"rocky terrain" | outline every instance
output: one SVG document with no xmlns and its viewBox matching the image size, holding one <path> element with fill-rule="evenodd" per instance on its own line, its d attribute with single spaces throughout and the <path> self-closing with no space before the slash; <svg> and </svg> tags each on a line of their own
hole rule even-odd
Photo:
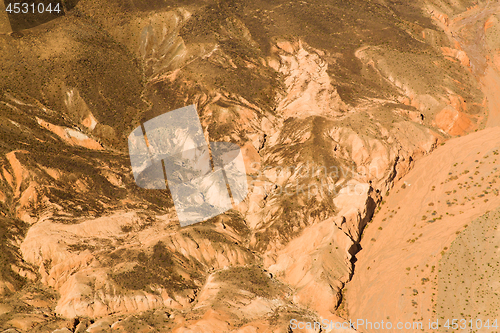
<svg viewBox="0 0 500 333">
<path fill-rule="evenodd" d="M 464 316 L 495 316 L 496 301 L 482 303 L 481 293 L 492 297 L 498 289 L 497 252 L 498 165 L 500 112 L 500 7 L 496 1 L 391 1 L 381 0 L 270 2 L 175 0 L 145 2 L 83 0 L 64 3 L 65 14 L 26 28 L 16 17 L 0 15 L 0 312 L 0 332 L 319 332 L 319 328 L 292 329 L 290 320 L 342 322 L 359 318 L 409 321 Z M 229 141 L 243 148 L 249 193 L 246 199 L 231 210 L 207 221 L 181 228 L 169 190 L 146 190 L 134 184 L 126 140 L 132 130 L 162 113 L 191 104 L 196 106 L 207 142 Z M 457 312 L 451 297 L 458 292 L 471 294 L 460 301 L 464 310 Z M 489 281 L 490 290 L 477 282 L 480 274 Z M 484 260 L 474 260 L 478 250 L 486 253 Z M 329 332 L 355 332 L 351 329 L 331 328 Z"/>
</svg>

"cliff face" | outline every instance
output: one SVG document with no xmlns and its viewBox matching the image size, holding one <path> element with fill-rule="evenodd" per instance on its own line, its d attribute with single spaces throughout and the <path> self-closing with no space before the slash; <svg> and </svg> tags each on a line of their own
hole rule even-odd
<svg viewBox="0 0 500 333">
<path fill-rule="evenodd" d="M 145 4 L 81 1 L 63 17 L 14 35 L 0 35 L 2 62 L 0 86 L 0 179 L 1 237 L 0 329 L 14 328 L 32 332 L 51 332 L 66 326 L 74 332 L 146 331 L 202 332 L 288 332 L 291 319 L 308 321 L 349 319 L 341 291 L 361 267 L 354 266 L 363 230 L 386 195 L 416 163 L 448 139 L 497 123 L 495 84 L 498 78 L 497 8 L 482 3 L 464 14 L 467 4 L 448 6 L 431 2 L 400 5 L 383 1 L 245 3 L 166 2 Z M 249 193 L 247 198 L 234 209 L 202 223 L 180 228 L 169 190 L 144 190 L 135 185 L 127 152 L 127 135 L 141 123 L 163 113 L 190 104 L 196 104 L 207 141 L 231 141 L 243 148 Z M 358 292 L 348 299 L 348 310 L 361 315 L 365 283 L 360 274 Z"/>
</svg>

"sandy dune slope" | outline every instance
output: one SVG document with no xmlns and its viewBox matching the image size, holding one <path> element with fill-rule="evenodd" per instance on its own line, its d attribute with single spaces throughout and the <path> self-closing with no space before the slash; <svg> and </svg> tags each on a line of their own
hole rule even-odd
<svg viewBox="0 0 500 333">
<path fill-rule="evenodd" d="M 373 322 L 387 320 L 407 322 L 420 321 L 426 322 L 437 317 L 436 300 L 442 291 L 438 287 L 437 278 L 439 262 L 457 236 L 461 232 L 475 219 L 500 206 L 499 186 L 500 180 L 500 131 L 498 127 L 476 132 L 467 136 L 450 140 L 430 155 L 416 162 L 414 169 L 397 183 L 365 231 L 361 243 L 362 251 L 358 253 L 353 279 L 347 286 L 347 300 L 350 318 L 364 318 Z M 377 329 L 367 329 L 366 332 L 377 332 Z M 467 283 L 475 283 L 472 277 Z"/>
</svg>

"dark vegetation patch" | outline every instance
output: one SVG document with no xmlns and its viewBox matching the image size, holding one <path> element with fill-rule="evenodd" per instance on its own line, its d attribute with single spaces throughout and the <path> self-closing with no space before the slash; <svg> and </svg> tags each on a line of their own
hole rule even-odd
<svg viewBox="0 0 500 333">
<path fill-rule="evenodd" d="M 159 242 L 153 247 L 151 255 L 140 251 L 135 258 L 126 258 L 131 261 L 137 260 L 137 263 L 132 270 L 113 275 L 112 278 L 122 287 L 126 289 L 137 290 L 148 290 L 151 285 L 158 285 L 169 290 L 176 290 L 193 289 L 197 287 L 190 280 L 186 280 L 182 275 L 178 273 L 176 267 L 178 263 L 172 252 L 168 250 L 162 242 Z"/>
<path fill-rule="evenodd" d="M 308 182 L 306 182 L 306 193 L 298 196 L 292 196 L 283 195 L 279 200 L 279 208 L 270 218 L 269 224 L 255 232 L 256 243 L 252 247 L 252 249 L 259 252 L 263 252 L 267 250 L 275 240 L 279 240 L 281 244 L 285 244 L 295 237 L 299 235 L 304 228 L 312 223 L 323 220 L 333 215 L 335 211 L 333 204 L 327 199 L 320 201 L 314 197 L 308 198 L 307 187 Z"/>
<path fill-rule="evenodd" d="M 68 112 L 65 103 L 67 89 L 76 88 L 85 101 L 100 124 L 99 127 L 110 126 L 114 131 L 113 136 L 105 135 L 101 138 L 105 143 L 121 149 L 126 148 L 126 137 L 132 128 L 133 122 L 146 106 L 142 100 L 141 95 L 143 88 L 142 76 L 139 66 L 125 48 L 115 41 L 85 17 L 77 17 L 70 15 L 50 22 L 44 29 L 33 28 L 23 39 L 4 41 L 9 46 L 0 48 L 0 54 L 5 64 L 0 71 L 0 96 L 7 91 L 11 91 L 20 96 L 27 96 L 42 102 L 48 107 L 58 113 L 56 118 L 46 114 L 44 118 L 56 124 L 61 121 L 61 113 Z M 58 50 L 52 40 L 60 40 L 64 45 Z M 43 58 L 39 55 L 42 51 L 46 52 Z"/>
<path fill-rule="evenodd" d="M 23 238 L 27 229 L 27 225 L 20 220 L 9 217 L 4 217 L 0 216 L 0 280 L 9 282 L 17 289 L 21 288 L 27 281 L 27 280 L 16 273 L 12 271 L 11 264 L 21 263 L 22 260 L 17 248 L 12 245 L 16 238 Z"/>
<path fill-rule="evenodd" d="M 223 214 L 217 216 L 210 219 L 203 223 L 203 225 L 209 225 L 213 226 L 217 223 L 222 223 L 226 229 L 228 227 L 233 231 L 239 236 L 245 239 L 251 234 L 251 231 L 247 225 L 241 214 L 237 211 L 233 210 L 229 210 Z"/>
<path fill-rule="evenodd" d="M 17 105 L 8 98 L 3 98 L 5 102 L 17 106 L 12 109 L 0 103 L 0 152 L 4 154 L 16 150 L 23 150 L 16 153 L 16 157 L 24 167 L 28 169 L 32 175 L 32 179 L 41 185 L 37 190 L 38 194 L 45 197 L 61 206 L 65 216 L 81 217 L 88 216 L 96 217 L 105 214 L 109 205 L 119 208 L 133 208 L 134 204 L 124 204 L 123 199 L 129 198 L 143 209 L 144 202 L 150 211 L 157 212 L 164 212 L 174 206 L 169 190 L 154 190 L 142 189 L 136 185 L 130 168 L 130 162 L 127 155 L 114 151 L 93 151 L 81 147 L 69 146 L 55 135 L 39 126 L 30 114 L 43 113 L 37 106 L 25 106 Z M 125 187 L 118 187 L 109 182 L 104 175 L 104 171 L 118 174 Z M 35 214 L 42 212 L 47 206 L 40 200 L 33 209 Z M 56 170 L 61 174 L 59 178 L 54 180 L 45 169 Z M 8 161 L 4 160 L 3 164 L 12 175 Z M 10 193 L 10 187 L 4 185 L 6 193 Z M 21 190 L 29 184 L 24 181 Z M 83 184 L 83 190 L 79 184 Z"/>
<path fill-rule="evenodd" d="M 258 266 L 250 266 L 248 267 L 232 267 L 218 272 L 215 279 L 219 282 L 226 284 L 226 289 L 236 293 L 240 290 L 248 291 L 258 296 L 262 297 L 271 298 L 282 293 L 284 286 L 277 281 L 270 278 L 269 274 L 263 271 Z M 218 299 L 224 299 L 227 297 L 220 297 L 223 295 L 218 295 Z"/>
</svg>

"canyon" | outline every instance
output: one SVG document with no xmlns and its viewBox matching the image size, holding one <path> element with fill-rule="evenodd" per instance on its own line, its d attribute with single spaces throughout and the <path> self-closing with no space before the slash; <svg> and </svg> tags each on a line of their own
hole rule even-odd
<svg viewBox="0 0 500 333">
<path fill-rule="evenodd" d="M 500 148 L 500 5 L 493 1 L 354 1 L 244 2 L 170 1 L 146 3 L 82 0 L 60 17 L 23 31 L 3 33 L 5 24 L 0 20 L 0 157 L 0 332 L 291 332 L 290 321 L 341 323 L 350 319 L 424 321 L 456 315 L 447 285 L 456 278 L 441 273 L 445 266 L 459 276 L 464 269 L 472 272 L 466 283 L 475 284 L 485 264 L 464 266 L 460 245 L 482 233 L 473 250 L 492 255 L 489 279 L 493 292 L 498 289 L 495 240 L 499 204 L 497 158 Z M 246 199 L 223 214 L 197 224 L 180 228 L 170 191 L 142 189 L 135 184 L 128 155 L 127 137 L 135 127 L 161 114 L 191 104 L 196 106 L 207 142 L 231 142 L 242 147 L 249 191 Z M 494 301 L 484 306 L 464 304 L 463 314 L 475 319 L 473 310 L 491 318 L 499 315 Z M 379 332 L 363 328 L 327 328 L 327 332 Z M 478 304 L 483 300 L 471 291 L 468 299 Z M 315 328 L 293 329 L 297 332 L 320 332 Z"/>
</svg>

